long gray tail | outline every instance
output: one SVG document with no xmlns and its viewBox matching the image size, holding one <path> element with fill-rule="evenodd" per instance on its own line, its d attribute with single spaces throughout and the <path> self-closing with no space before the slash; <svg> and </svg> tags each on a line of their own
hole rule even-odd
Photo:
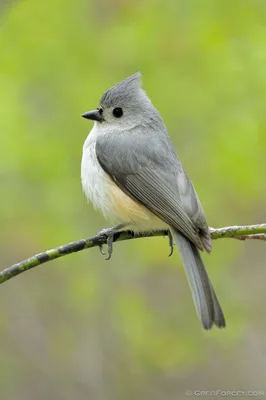
<svg viewBox="0 0 266 400">
<path fill-rule="evenodd" d="M 213 324 L 220 328 L 225 327 L 226 325 L 224 316 L 218 300 L 211 283 L 198 250 L 195 245 L 179 232 L 173 229 L 171 231 L 174 237 L 177 246 L 178 246 L 190 286 L 197 313 L 201 321 L 204 329 L 210 330 Z"/>
</svg>

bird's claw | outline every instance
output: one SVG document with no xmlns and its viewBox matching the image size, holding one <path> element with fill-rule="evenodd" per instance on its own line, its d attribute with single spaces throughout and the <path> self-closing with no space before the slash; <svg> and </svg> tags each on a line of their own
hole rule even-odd
<svg viewBox="0 0 266 400">
<path fill-rule="evenodd" d="M 107 239 L 106 238 L 107 248 L 107 253 L 103 251 L 103 246 L 101 243 L 99 246 L 100 253 L 104 256 L 106 256 L 105 259 L 108 260 L 110 259 L 113 251 L 113 245 L 114 233 L 117 231 L 113 228 L 105 228 L 107 229 L 103 229 L 97 234 L 100 236 L 101 236 L 105 235 Z"/>
<path fill-rule="evenodd" d="M 100 253 L 104 256 L 106 255 L 106 252 L 103 251 L 103 246 L 101 243 L 99 246 Z"/>
<path fill-rule="evenodd" d="M 168 235 L 170 250 L 169 257 L 172 256 L 174 249 L 174 245 L 173 238 L 172 234 L 170 230 L 168 230 Z"/>
<path fill-rule="evenodd" d="M 107 255 L 108 253 L 107 257 L 104 258 L 107 260 L 109 260 L 111 257 L 113 250 L 113 244 L 114 234 L 110 234 L 107 238 Z"/>
</svg>

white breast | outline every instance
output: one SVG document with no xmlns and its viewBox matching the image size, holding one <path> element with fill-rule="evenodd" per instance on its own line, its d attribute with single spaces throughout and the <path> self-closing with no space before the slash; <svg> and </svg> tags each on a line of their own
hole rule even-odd
<svg viewBox="0 0 266 400">
<path fill-rule="evenodd" d="M 107 175 L 101 167 L 97 159 L 95 147 L 98 134 L 95 125 L 86 140 L 83 147 L 83 153 L 81 167 L 81 174 L 82 186 L 85 194 L 88 200 L 92 202 L 94 207 L 98 208 L 102 211 L 105 216 L 110 214 L 110 203 L 108 185 L 108 181 L 109 177 Z"/>
</svg>

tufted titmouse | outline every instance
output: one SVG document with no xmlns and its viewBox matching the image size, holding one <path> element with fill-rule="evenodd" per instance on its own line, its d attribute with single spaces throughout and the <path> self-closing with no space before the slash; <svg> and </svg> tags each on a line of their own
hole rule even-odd
<svg viewBox="0 0 266 400">
<path fill-rule="evenodd" d="M 106 91 L 102 97 L 99 106 L 96 110 L 84 113 L 82 117 L 95 121 L 92 129 L 84 144 L 81 171 L 82 183 L 85 194 L 95 207 L 100 209 L 106 218 L 115 220 L 119 224 L 116 228 L 106 231 L 109 238 L 109 257 L 112 250 L 111 246 L 112 236 L 115 231 L 125 227 L 138 232 L 145 230 L 169 229 L 170 238 L 173 238 L 180 252 L 191 289 L 197 313 L 205 329 L 210 329 L 214 323 L 219 327 L 225 327 L 225 320 L 218 300 L 204 266 L 199 250 L 211 251 L 211 238 L 202 207 L 196 192 L 175 151 L 161 116 L 141 87 L 141 73 L 136 73 Z"/>
</svg>

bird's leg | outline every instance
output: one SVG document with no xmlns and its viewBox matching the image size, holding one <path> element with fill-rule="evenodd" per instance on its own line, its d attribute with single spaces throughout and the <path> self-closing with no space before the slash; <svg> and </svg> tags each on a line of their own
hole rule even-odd
<svg viewBox="0 0 266 400">
<path fill-rule="evenodd" d="M 113 251 L 113 244 L 114 234 L 120 230 L 120 229 L 124 228 L 127 224 L 120 224 L 116 226 L 115 227 L 102 229 L 102 230 L 98 232 L 97 236 L 100 236 L 105 235 L 107 238 L 106 242 L 107 244 L 107 257 L 104 259 L 108 260 L 110 259 Z M 99 247 L 101 254 L 105 256 L 106 254 L 103 250 L 103 245 L 101 244 L 100 243 Z"/>
<path fill-rule="evenodd" d="M 168 239 L 170 248 L 170 252 L 168 256 L 170 256 L 168 257 L 172 256 L 174 249 L 174 243 L 173 236 L 170 229 L 166 230 L 168 231 L 165 230 L 165 232 L 167 232 Z M 160 232 L 161 232 L 161 230 L 157 230 Z M 155 231 L 157 231 L 156 229 Z M 166 236 L 165 234 L 164 236 Z"/>
<path fill-rule="evenodd" d="M 174 249 L 174 245 L 173 238 L 170 228 L 168 231 L 168 237 L 169 241 L 170 251 L 169 257 L 172 256 Z"/>
</svg>

